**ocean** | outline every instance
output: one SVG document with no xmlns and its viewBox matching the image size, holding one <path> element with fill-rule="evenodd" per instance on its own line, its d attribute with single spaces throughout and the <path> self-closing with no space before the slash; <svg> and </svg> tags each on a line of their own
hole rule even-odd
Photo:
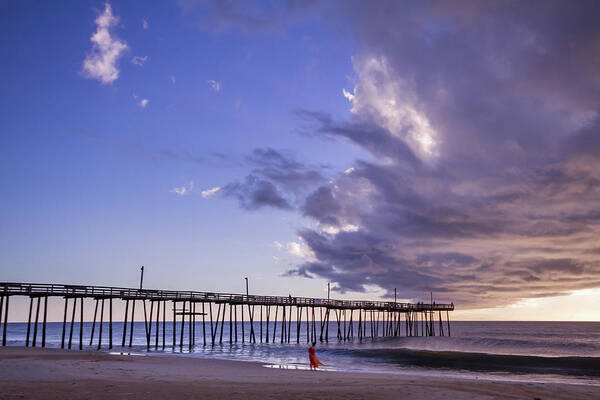
<svg viewBox="0 0 600 400">
<path fill-rule="evenodd" d="M 452 336 L 420 337 L 384 337 L 338 341 L 336 337 L 337 323 L 330 323 L 329 342 L 317 342 L 317 355 L 324 364 L 323 370 L 381 373 L 415 374 L 429 376 L 458 376 L 475 379 L 503 379 L 533 381 L 563 381 L 572 383 L 600 385 L 600 322 L 451 322 Z M 271 322 L 269 344 L 260 342 L 260 323 L 255 321 L 254 326 L 257 344 L 248 343 L 250 325 L 247 321 L 244 326 L 245 342 L 241 342 L 242 325 L 238 323 L 238 341 L 229 342 L 229 324 L 226 320 L 223 329 L 223 340 L 220 344 L 221 326 L 216 333 L 216 345 L 211 345 L 210 324 L 205 325 L 207 345 L 205 347 L 202 322 L 197 322 L 195 326 L 196 345 L 190 350 L 188 344 L 188 326 L 183 330 L 184 347 L 179 346 L 181 332 L 178 324 L 176 333 L 177 345 L 172 347 L 172 323 L 167 322 L 165 327 L 166 337 L 164 351 L 162 347 L 162 325 L 157 350 L 155 337 L 156 325 L 152 326 L 150 352 L 146 347 L 144 322 L 135 322 L 133 347 L 121 347 L 123 327 L 122 322 L 113 322 L 113 349 L 108 350 L 109 323 L 103 324 L 102 351 L 121 354 L 146 355 L 164 354 L 175 356 L 213 358 L 260 362 L 269 367 L 303 369 L 308 367 L 306 326 L 303 322 L 300 331 L 300 343 L 296 343 L 296 323 L 292 320 L 291 343 L 281 344 L 281 324 L 278 325 L 273 344 L 273 326 Z M 27 323 L 8 323 L 8 346 L 25 345 Z M 62 323 L 54 322 L 47 325 L 46 347 L 61 348 Z M 89 346 L 92 324 L 87 322 L 83 325 L 84 349 L 97 349 L 99 326 L 96 325 L 93 345 Z M 79 342 L 79 324 L 75 323 L 73 328 L 73 349 L 77 349 Z M 37 335 L 37 346 L 41 345 L 41 323 Z M 67 343 L 71 327 L 67 323 L 66 336 Z M 266 328 L 263 324 L 263 342 L 265 341 Z M 405 333 L 403 325 L 400 332 Z"/>
</svg>

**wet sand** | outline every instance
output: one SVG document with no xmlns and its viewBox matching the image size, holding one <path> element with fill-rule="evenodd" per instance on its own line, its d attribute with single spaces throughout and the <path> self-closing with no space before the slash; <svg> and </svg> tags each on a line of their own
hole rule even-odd
<svg viewBox="0 0 600 400">
<path fill-rule="evenodd" d="M 279 369 L 265 367 L 258 363 L 165 356 L 130 356 L 101 353 L 15 347 L 0 348 L 0 399 L 206 399 L 367 399 L 433 399 L 448 400 L 457 399 L 600 399 L 600 387 L 596 386 L 555 383 L 536 383 L 440 378 L 427 378 L 415 376 Z"/>
</svg>

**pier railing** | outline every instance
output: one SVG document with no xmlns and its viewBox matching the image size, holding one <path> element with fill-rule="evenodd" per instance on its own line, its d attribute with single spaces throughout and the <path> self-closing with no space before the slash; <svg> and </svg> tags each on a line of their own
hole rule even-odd
<svg viewBox="0 0 600 400">
<path fill-rule="evenodd" d="M 236 304 L 290 306 L 306 306 L 348 309 L 356 309 L 379 310 L 407 312 L 416 311 L 454 311 L 454 305 L 441 303 L 413 303 L 386 301 L 343 300 L 290 296 L 272 296 L 209 292 L 144 289 L 117 287 L 78 285 L 4 282 L 0 282 L 0 294 L 4 295 L 47 296 L 71 297 L 112 298 L 139 300 L 157 300 L 205 302 Z"/>
<path fill-rule="evenodd" d="M 128 336 L 130 348 L 133 342 L 136 303 L 141 303 L 143 311 L 146 345 L 148 352 L 154 338 L 154 349 L 158 349 L 160 336 L 163 350 L 166 345 L 166 336 L 170 337 L 173 350 L 178 343 L 182 352 L 186 323 L 188 330 L 187 340 L 189 351 L 193 349 L 197 338 L 196 333 L 197 317 L 202 319 L 202 345 L 223 343 L 223 326 L 229 322 L 229 343 L 238 342 L 238 310 L 240 314 L 241 342 L 257 343 L 257 335 L 259 341 L 269 343 L 269 331 L 272 327 L 272 343 L 276 340 L 279 309 L 280 313 L 280 343 L 290 343 L 292 339 L 292 317 L 295 313 L 296 343 L 300 343 L 302 319 L 306 328 L 305 341 L 328 341 L 330 317 L 335 317 L 338 340 L 352 340 L 355 336 L 360 340 L 369 337 L 373 339 L 379 336 L 400 336 L 403 326 L 406 336 L 430 336 L 450 334 L 449 311 L 454 311 L 454 304 L 393 302 L 388 301 L 343 300 L 290 296 L 271 296 L 193 291 L 179 291 L 84 285 L 54 284 L 13 282 L 0 282 L 0 319 L 2 331 L 2 345 L 6 347 L 9 303 L 12 296 L 26 296 L 30 298 L 25 346 L 29 346 L 31 329 L 33 323 L 32 347 L 36 347 L 38 320 L 43 306 L 41 347 L 46 346 L 46 331 L 49 297 L 64 297 L 61 348 L 71 348 L 77 307 L 79 311 L 79 349 L 83 349 L 84 299 L 95 301 L 89 345 L 93 343 L 97 317 L 99 315 L 98 336 L 98 349 L 102 348 L 102 338 L 106 301 L 108 317 L 108 349 L 113 348 L 113 301 L 125 303 L 121 341 L 121 347 L 125 347 Z M 172 333 L 167 335 L 167 302 L 171 302 L 172 309 L 170 313 Z M 69 307 L 71 308 L 68 341 L 66 332 Z M 245 333 L 244 315 L 248 316 L 249 332 Z M 446 313 L 446 330 L 443 323 L 442 311 Z M 229 312 L 229 321 L 225 321 L 227 308 Z M 162 326 L 159 320 L 162 307 Z M 255 331 L 255 322 L 260 326 Z M 267 328 L 264 336 L 263 324 Z M 129 335 L 126 329 L 129 322 Z"/>
</svg>

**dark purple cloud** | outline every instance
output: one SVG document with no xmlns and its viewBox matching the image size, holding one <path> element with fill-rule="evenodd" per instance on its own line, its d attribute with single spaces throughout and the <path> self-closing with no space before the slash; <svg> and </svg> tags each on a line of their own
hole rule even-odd
<svg viewBox="0 0 600 400">
<path fill-rule="evenodd" d="M 219 192 L 223 196 L 237 198 L 241 207 L 249 210 L 253 210 L 264 207 L 270 207 L 282 209 L 291 209 L 292 207 L 288 201 L 274 184 L 268 181 L 261 179 L 254 175 L 248 175 L 244 182 L 232 182 L 223 187 Z"/>
<path fill-rule="evenodd" d="M 303 187 L 293 194 L 298 211 L 316 221 L 315 227 L 300 229 L 298 234 L 313 255 L 287 274 L 328 279 L 341 291 L 363 291 L 371 284 L 392 292 L 395 286 L 403 298 L 422 298 L 432 290 L 440 300 L 450 300 L 467 308 L 508 304 L 522 298 L 546 297 L 579 289 L 600 287 L 600 255 L 597 248 L 600 225 L 600 29 L 600 3 L 587 1 L 505 2 L 451 1 L 411 2 L 339 2 L 341 17 L 356 37 L 357 51 L 352 60 L 356 73 L 353 88 L 345 88 L 353 116 L 344 121 L 336 121 L 324 110 L 295 112 L 304 127 L 316 137 L 331 138 L 363 148 L 370 156 L 356 161 L 352 169 L 326 180 L 316 168 L 307 168 L 299 162 L 291 162 L 268 150 L 257 150 L 251 157 L 257 174 L 287 192 L 293 187 Z"/>
<path fill-rule="evenodd" d="M 257 148 L 246 159 L 247 164 L 252 168 L 252 173 L 247 176 L 244 182 L 232 182 L 226 185 L 219 191 L 219 195 L 226 197 L 232 197 L 237 199 L 241 207 L 249 210 L 253 210 L 265 207 L 270 207 L 287 210 L 295 209 L 313 189 L 317 184 L 326 181 L 320 170 L 303 164 L 294 159 L 294 157 L 271 148 Z"/>
</svg>

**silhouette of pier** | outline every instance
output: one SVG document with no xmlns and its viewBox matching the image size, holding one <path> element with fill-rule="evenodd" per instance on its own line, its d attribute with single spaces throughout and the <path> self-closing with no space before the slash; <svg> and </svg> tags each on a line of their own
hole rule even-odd
<svg viewBox="0 0 600 400">
<path fill-rule="evenodd" d="M 143 309 L 146 349 L 165 347 L 169 336 L 171 347 L 185 347 L 184 334 L 187 328 L 187 347 L 191 350 L 196 344 L 196 338 L 205 346 L 223 342 L 223 325 L 229 323 L 229 343 L 240 341 L 249 343 L 264 342 L 300 343 L 302 324 L 304 320 L 307 342 L 330 340 L 330 322 L 338 324 L 334 335 L 337 340 L 372 339 L 382 336 L 450 336 L 449 312 L 454 310 L 454 304 L 426 303 L 411 303 L 391 301 L 358 301 L 286 296 L 273 296 L 187 291 L 181 291 L 78 285 L 0 282 L 0 324 L 2 320 L 2 345 L 6 347 L 9 304 L 11 296 L 26 296 L 30 298 L 26 340 L 26 346 L 36 346 L 40 313 L 42 307 L 41 347 L 46 347 L 46 329 L 49 297 L 64 297 L 64 305 L 61 347 L 71 349 L 73 344 L 73 331 L 78 307 L 79 317 L 78 349 L 83 349 L 84 299 L 91 299 L 95 305 L 89 345 L 93 346 L 98 319 L 97 348 L 102 349 L 104 318 L 108 312 L 108 348 L 112 350 L 114 334 L 113 301 L 125 302 L 125 312 L 122 320 L 116 322 L 122 326 L 121 347 L 133 346 L 135 307 L 140 304 Z M 249 332 L 245 332 L 244 314 L 248 316 Z M 196 328 L 201 319 L 202 334 L 196 335 Z M 171 323 L 172 331 L 168 333 L 166 329 L 167 322 Z M 240 316 L 240 335 L 238 335 L 238 311 Z M 68 338 L 66 330 L 69 315 L 70 319 Z"/>
</svg>

